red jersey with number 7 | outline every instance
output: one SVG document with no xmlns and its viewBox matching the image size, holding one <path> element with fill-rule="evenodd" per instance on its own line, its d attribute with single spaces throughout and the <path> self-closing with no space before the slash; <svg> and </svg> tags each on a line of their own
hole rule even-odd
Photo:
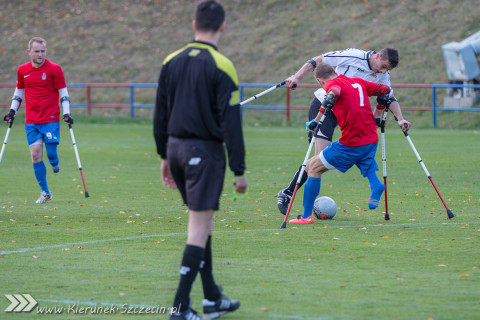
<svg viewBox="0 0 480 320">
<path fill-rule="evenodd" d="M 326 92 L 330 92 L 333 89 L 338 92 L 335 96 L 336 101 L 332 109 L 337 119 L 338 124 L 341 129 L 341 135 L 339 142 L 344 145 L 350 147 L 360 146 L 374 143 L 378 143 L 377 125 L 372 110 L 369 99 L 370 96 L 376 96 L 388 94 L 390 89 L 387 85 L 367 81 L 360 78 L 349 78 L 343 75 L 340 75 L 335 78 L 326 82 L 325 87 Z"/>
<path fill-rule="evenodd" d="M 58 90 L 66 87 L 66 84 L 62 68 L 57 64 L 53 63 L 46 59 L 42 66 L 37 68 L 33 66 L 31 62 L 19 66 L 17 72 L 17 82 L 16 87 L 19 89 L 25 89 L 24 93 L 26 109 L 26 113 L 25 124 L 37 124 L 54 122 L 58 122 L 60 118 L 59 98 L 59 94 Z"/>
</svg>

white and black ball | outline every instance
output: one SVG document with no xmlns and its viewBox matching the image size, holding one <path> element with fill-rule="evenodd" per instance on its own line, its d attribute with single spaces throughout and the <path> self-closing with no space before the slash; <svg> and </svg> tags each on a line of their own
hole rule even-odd
<svg viewBox="0 0 480 320">
<path fill-rule="evenodd" d="M 321 219 L 322 220 L 327 219 L 331 219 L 335 216 L 337 209 L 337 207 L 335 201 L 331 198 L 327 196 L 322 196 L 318 198 L 315 201 L 313 209 L 313 213 L 317 219 Z"/>
</svg>

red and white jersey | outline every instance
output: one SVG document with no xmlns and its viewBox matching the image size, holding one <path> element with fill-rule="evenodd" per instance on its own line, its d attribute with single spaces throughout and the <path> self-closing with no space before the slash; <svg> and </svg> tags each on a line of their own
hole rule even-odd
<svg viewBox="0 0 480 320">
<path fill-rule="evenodd" d="M 25 124 L 37 124 L 54 122 L 58 122 L 60 119 L 59 96 L 58 90 L 66 87 L 66 84 L 62 68 L 57 64 L 53 63 L 46 59 L 45 62 L 40 68 L 33 67 L 31 62 L 19 66 L 17 72 L 17 80 L 16 87 L 19 89 L 24 89 L 26 110 Z"/>
<path fill-rule="evenodd" d="M 326 82 L 325 89 L 327 93 L 334 87 L 340 88 L 340 93 L 335 96 L 336 101 L 332 109 L 337 119 L 338 124 L 341 129 L 341 135 L 339 142 L 346 146 L 351 147 L 360 146 L 378 142 L 377 127 L 375 119 L 370 105 L 369 96 L 376 95 L 383 95 L 389 92 L 389 87 L 385 85 L 367 81 L 360 78 L 350 78 L 344 75 L 340 75 L 335 78 Z"/>
</svg>

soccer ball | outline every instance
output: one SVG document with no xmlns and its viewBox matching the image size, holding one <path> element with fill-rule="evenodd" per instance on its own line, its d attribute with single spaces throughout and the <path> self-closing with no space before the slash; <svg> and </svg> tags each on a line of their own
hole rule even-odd
<svg viewBox="0 0 480 320">
<path fill-rule="evenodd" d="M 326 196 L 321 196 L 315 200 L 313 209 L 313 213 L 317 219 L 331 219 L 335 216 L 337 208 L 335 201 L 331 198 Z"/>
</svg>

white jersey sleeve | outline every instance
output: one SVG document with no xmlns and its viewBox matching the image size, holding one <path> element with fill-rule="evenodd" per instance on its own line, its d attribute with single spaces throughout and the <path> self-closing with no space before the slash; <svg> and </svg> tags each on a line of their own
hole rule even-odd
<svg viewBox="0 0 480 320">
<path fill-rule="evenodd" d="M 390 72 L 388 71 L 384 74 L 380 73 L 376 73 L 371 69 L 369 61 L 370 56 L 376 52 L 374 51 L 366 51 L 350 48 L 345 50 L 328 52 L 322 55 L 322 62 L 326 63 L 336 68 L 337 74 L 342 74 L 350 78 L 361 78 L 368 81 L 384 84 L 390 87 L 390 95 L 394 94 L 393 93 L 390 80 Z"/>
</svg>

